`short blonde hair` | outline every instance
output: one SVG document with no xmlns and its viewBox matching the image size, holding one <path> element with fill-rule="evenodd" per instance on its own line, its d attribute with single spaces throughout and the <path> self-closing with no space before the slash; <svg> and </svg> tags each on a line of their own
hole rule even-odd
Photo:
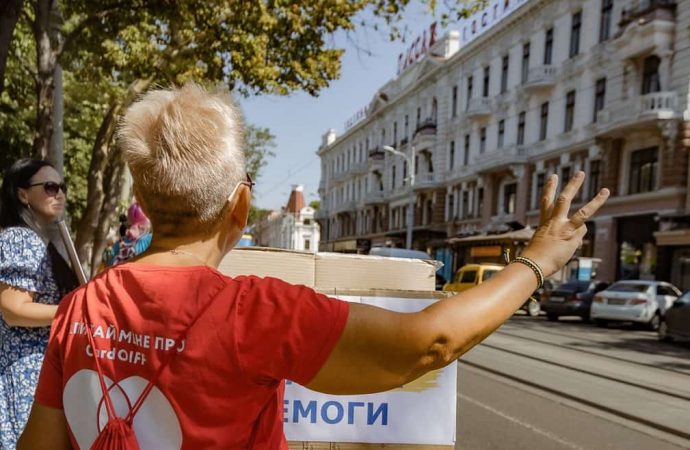
<svg viewBox="0 0 690 450">
<path fill-rule="evenodd" d="M 118 139 L 132 174 L 137 198 L 143 205 L 157 233 L 172 235 L 184 234 L 194 230 L 215 225 L 220 219 L 229 196 L 235 187 L 245 177 L 244 128 L 241 112 L 228 93 L 208 92 L 196 84 L 188 83 L 179 88 L 151 90 L 129 108 L 122 121 L 118 133 Z"/>
</svg>

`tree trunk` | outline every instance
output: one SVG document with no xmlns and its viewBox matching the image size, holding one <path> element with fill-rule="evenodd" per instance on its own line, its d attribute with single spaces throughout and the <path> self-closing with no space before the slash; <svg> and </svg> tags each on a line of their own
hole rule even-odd
<svg viewBox="0 0 690 450">
<path fill-rule="evenodd" d="M 99 213 L 98 224 L 94 233 L 93 248 L 91 259 L 91 277 L 96 274 L 100 265 L 103 252 L 108 244 L 107 239 L 108 232 L 117 220 L 116 210 L 122 193 L 125 182 L 126 166 L 122 153 L 119 149 L 114 148 L 110 156 L 104 179 L 105 184 L 104 189 L 105 198 Z"/>
<path fill-rule="evenodd" d="M 34 157 L 42 159 L 47 158 L 53 131 L 53 106 L 54 76 L 57 59 L 57 53 L 53 47 L 50 39 L 51 25 L 51 14 L 52 0 L 37 0 L 35 4 L 36 18 L 34 24 L 34 36 L 36 43 L 37 65 L 37 83 L 36 87 L 37 97 L 37 113 L 33 149 Z"/>
<path fill-rule="evenodd" d="M 20 16 L 23 4 L 23 0 L 3 0 L 0 3 L 0 94 L 4 89 L 4 75 L 11 42 L 14 30 Z"/>
<path fill-rule="evenodd" d="M 86 209 L 78 226 L 75 246 L 80 260 L 83 264 L 87 264 L 89 260 L 93 261 L 96 254 L 100 258 L 101 251 L 96 248 L 96 241 L 106 241 L 107 229 L 101 239 L 97 239 L 101 212 L 105 203 L 108 199 L 109 183 L 105 178 L 105 173 L 110 156 L 109 152 L 112 147 L 115 128 L 121 112 L 139 96 L 150 85 L 150 80 L 136 80 L 129 87 L 122 101 L 111 106 L 104 118 L 100 127 L 93 147 L 88 177 Z M 92 250 L 90 258 L 89 251 L 90 246 Z"/>
</svg>

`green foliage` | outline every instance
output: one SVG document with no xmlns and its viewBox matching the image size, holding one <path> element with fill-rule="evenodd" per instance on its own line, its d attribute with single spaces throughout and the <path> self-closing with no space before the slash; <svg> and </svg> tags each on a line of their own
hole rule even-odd
<svg viewBox="0 0 690 450">
<path fill-rule="evenodd" d="M 320 201 L 318 200 L 314 200 L 309 203 L 309 206 L 315 210 L 318 210 L 320 207 Z"/>
</svg>

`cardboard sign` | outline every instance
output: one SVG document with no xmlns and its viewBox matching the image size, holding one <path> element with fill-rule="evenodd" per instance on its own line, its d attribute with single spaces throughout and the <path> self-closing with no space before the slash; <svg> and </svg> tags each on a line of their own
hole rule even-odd
<svg viewBox="0 0 690 450">
<path fill-rule="evenodd" d="M 457 363 L 443 369 L 429 373 L 414 381 L 395 390 L 377 394 L 337 396 L 318 393 L 291 382 L 287 382 L 284 403 L 284 429 L 288 441 L 306 441 L 350 443 L 451 445 L 455 443 L 456 419 L 456 389 Z M 417 312 L 430 304 L 435 300 L 393 297 L 337 296 L 344 300 L 364 303 L 402 312 Z"/>
</svg>

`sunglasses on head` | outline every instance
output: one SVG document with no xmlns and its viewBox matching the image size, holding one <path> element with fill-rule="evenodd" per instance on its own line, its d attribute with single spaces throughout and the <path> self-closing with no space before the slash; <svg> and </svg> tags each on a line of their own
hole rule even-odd
<svg viewBox="0 0 690 450">
<path fill-rule="evenodd" d="M 253 181 L 249 173 L 246 173 L 246 180 L 241 182 L 240 183 L 240 184 L 244 184 L 248 186 L 250 190 L 251 191 L 253 187 L 257 183 L 253 182 Z"/>
<path fill-rule="evenodd" d="M 36 183 L 30 185 L 29 187 L 42 186 L 46 194 L 50 196 L 56 196 L 61 189 L 64 194 L 67 194 L 67 186 L 64 182 L 58 183 L 51 181 Z"/>
</svg>

